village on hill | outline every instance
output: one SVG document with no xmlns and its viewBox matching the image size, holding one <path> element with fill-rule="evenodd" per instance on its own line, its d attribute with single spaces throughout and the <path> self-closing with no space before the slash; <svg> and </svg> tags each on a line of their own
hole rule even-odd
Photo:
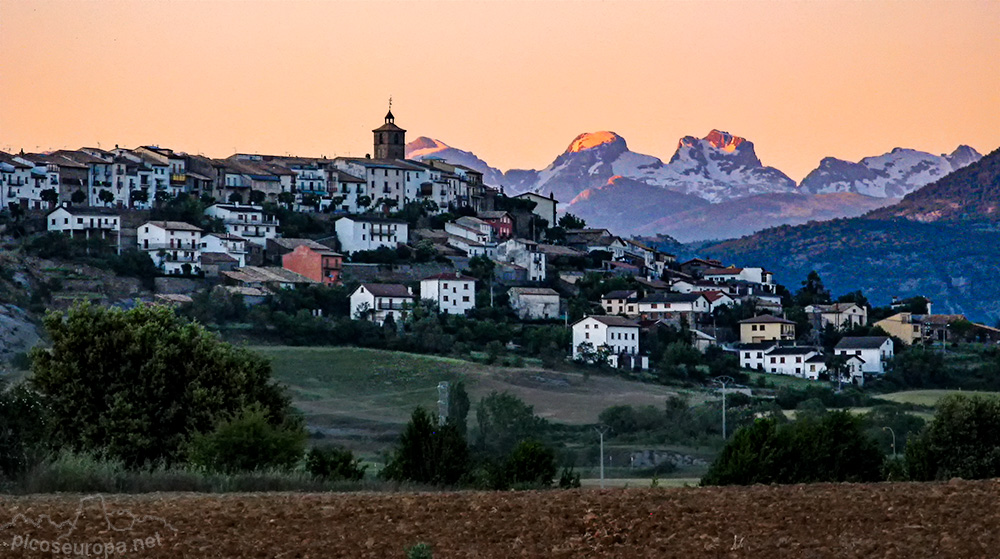
<svg viewBox="0 0 1000 559">
<path fill-rule="evenodd" d="M 484 184 L 482 172 L 439 159 L 413 160 L 405 158 L 405 133 L 390 111 L 373 133 L 373 154 L 360 158 L 322 158 L 237 154 L 225 159 L 212 159 L 159 147 L 63 150 L 45 154 L 0 154 L 0 202 L 14 218 L 7 226 L 42 235 L 41 215 L 48 235 L 62 235 L 88 251 L 145 255 L 154 269 L 155 301 L 173 305 L 190 304 L 199 291 L 238 298 L 249 307 L 280 291 L 312 286 L 350 286 L 350 318 L 403 328 L 417 307 L 462 316 L 502 299 L 516 318 L 526 323 L 561 323 L 572 332 L 566 352 L 575 362 L 635 371 L 650 370 L 650 350 L 643 342 L 663 329 L 682 333 L 682 342 L 702 352 L 721 349 L 738 358 L 739 368 L 773 374 L 859 385 L 884 375 L 896 344 L 939 343 L 960 339 L 999 340 L 1000 330 L 968 322 L 962 315 L 933 315 L 929 300 L 915 306 L 902 301 L 874 318 L 864 299 L 818 297 L 788 314 L 789 293 L 766 268 L 697 258 L 681 261 L 651 240 L 621 238 L 607 229 L 588 228 L 581 218 L 559 212 L 559 200 L 530 192 L 508 197 L 502 188 Z"/>
</svg>

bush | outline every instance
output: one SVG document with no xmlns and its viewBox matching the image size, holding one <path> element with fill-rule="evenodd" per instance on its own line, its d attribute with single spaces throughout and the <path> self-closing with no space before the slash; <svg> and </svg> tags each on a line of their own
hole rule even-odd
<svg viewBox="0 0 1000 559">
<path fill-rule="evenodd" d="M 222 421 L 212 433 L 194 435 L 189 448 L 189 459 L 192 464 L 210 471 L 226 473 L 275 469 L 280 470 L 291 470 L 300 460 L 304 450 L 306 435 L 301 422 L 290 419 L 280 425 L 273 425 L 266 411 L 257 404 L 243 409 L 233 420 Z"/>
<path fill-rule="evenodd" d="M 547 488 L 551 486 L 557 470 L 555 460 L 555 453 L 544 445 L 536 441 L 522 441 L 511 453 L 506 462 L 505 468 L 508 482 L 515 487 Z"/>
<path fill-rule="evenodd" d="M 907 473 L 911 479 L 922 481 L 954 478 L 973 479 L 993 478 L 1000 476 L 1000 399 L 977 396 L 952 395 L 940 400 L 934 418 L 918 437 L 909 441 L 905 451 Z"/>
<path fill-rule="evenodd" d="M 864 433 L 861 419 L 846 411 L 836 411 L 780 425 L 772 418 L 758 420 L 754 424 L 740 429 L 724 448 L 702 480 L 702 485 L 747 485 L 759 483 L 866 482 L 880 480 L 884 457 L 873 440 Z"/>
<path fill-rule="evenodd" d="M 425 543 L 419 543 L 405 550 L 406 555 L 406 559 L 433 559 L 432 547 Z"/>
<path fill-rule="evenodd" d="M 325 480 L 352 480 L 357 481 L 363 479 L 367 466 L 361 466 L 350 450 L 337 447 L 330 447 L 326 448 L 313 448 L 308 454 L 306 460 L 306 470 L 313 475 Z"/>
<path fill-rule="evenodd" d="M 573 467 L 563 469 L 560 475 L 559 484 L 559 489 L 565 489 L 580 488 L 581 486 L 579 473 L 574 471 Z"/>
<path fill-rule="evenodd" d="M 398 445 L 380 474 L 384 479 L 396 481 L 406 481 L 436 485 L 456 485 L 469 474 L 470 466 L 468 447 L 457 426 L 451 423 L 440 426 L 434 425 L 430 415 L 422 408 L 418 407 L 414 412 L 401 437 Z"/>
</svg>

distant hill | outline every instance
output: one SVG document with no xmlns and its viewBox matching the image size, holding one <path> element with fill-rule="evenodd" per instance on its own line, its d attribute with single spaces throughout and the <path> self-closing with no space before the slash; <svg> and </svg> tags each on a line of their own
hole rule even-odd
<svg viewBox="0 0 1000 559">
<path fill-rule="evenodd" d="M 747 265 L 762 265 L 775 272 L 778 280 L 794 289 L 810 270 L 817 270 L 835 294 L 861 289 L 878 304 L 884 304 L 893 296 L 925 295 L 933 299 L 935 312 L 960 313 L 992 324 L 1000 315 L 1000 232 L 997 209 L 1000 205 L 1000 149 L 978 161 L 906 196 L 900 203 L 876 210 L 860 217 L 794 226 L 782 226 L 704 248 L 701 254 Z"/>
</svg>

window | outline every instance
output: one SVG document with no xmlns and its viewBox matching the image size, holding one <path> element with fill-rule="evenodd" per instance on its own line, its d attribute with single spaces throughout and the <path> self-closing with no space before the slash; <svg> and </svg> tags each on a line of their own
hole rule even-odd
<svg viewBox="0 0 1000 559">
<path fill-rule="evenodd" d="M 782 357 L 781 356 L 780 361 L 783 365 L 785 363 L 785 359 L 786 358 Z"/>
<path fill-rule="evenodd" d="M 462 301 L 465 302 L 469 302 L 469 296 L 463 296 Z"/>
<path fill-rule="evenodd" d="M 585 333 L 585 338 L 588 339 L 590 338 L 590 334 L 589 333 Z"/>
<path fill-rule="evenodd" d="M 772 364 L 776 363 L 776 358 L 771 356 L 770 361 Z"/>
<path fill-rule="evenodd" d="M 447 302 L 448 300 L 449 302 L 449 298 L 448 295 L 444 295 L 443 297 L 443 301 Z"/>
</svg>

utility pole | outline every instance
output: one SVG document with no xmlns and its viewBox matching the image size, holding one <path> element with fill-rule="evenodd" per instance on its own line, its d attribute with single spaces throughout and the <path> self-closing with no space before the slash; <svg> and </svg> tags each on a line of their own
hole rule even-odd
<svg viewBox="0 0 1000 559">
<path fill-rule="evenodd" d="M 726 414 L 726 388 L 727 384 L 732 384 L 735 382 L 733 378 L 728 376 L 719 376 L 712 379 L 712 382 L 720 386 L 722 391 L 722 435 L 724 441 L 727 437 Z"/>
<path fill-rule="evenodd" d="M 593 428 L 598 432 L 600 439 L 600 485 L 602 489 L 605 487 L 604 460 L 604 450 L 603 437 L 606 432 L 610 429 L 606 426 L 602 426 Z"/>
</svg>

